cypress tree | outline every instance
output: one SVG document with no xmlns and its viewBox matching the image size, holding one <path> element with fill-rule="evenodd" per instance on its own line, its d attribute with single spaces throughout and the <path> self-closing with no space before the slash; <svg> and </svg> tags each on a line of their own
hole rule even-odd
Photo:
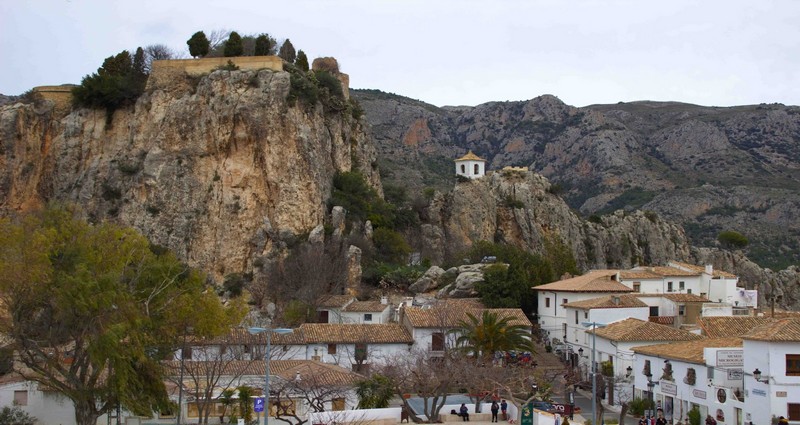
<svg viewBox="0 0 800 425">
<path fill-rule="evenodd" d="M 299 50 L 296 57 L 295 64 L 298 68 L 304 72 L 307 72 L 309 69 L 309 65 L 307 57 L 305 53 L 301 50 Z"/>
<path fill-rule="evenodd" d="M 295 49 L 289 39 L 286 39 L 282 45 L 280 49 L 279 56 L 285 61 L 290 63 L 294 63 L 296 58 L 296 53 Z"/>
<path fill-rule="evenodd" d="M 203 31 L 198 31 L 186 42 L 189 47 L 190 55 L 194 57 L 202 57 L 208 54 L 210 47 L 210 43 L 208 39 Z"/>
<path fill-rule="evenodd" d="M 266 34 L 260 34 L 255 40 L 254 56 L 261 56 L 270 55 L 271 45 L 270 37 Z"/>
<path fill-rule="evenodd" d="M 230 35 L 228 39 L 225 43 L 224 54 L 225 57 L 231 57 L 242 56 L 244 49 L 242 39 L 238 33 L 234 31 Z"/>
</svg>

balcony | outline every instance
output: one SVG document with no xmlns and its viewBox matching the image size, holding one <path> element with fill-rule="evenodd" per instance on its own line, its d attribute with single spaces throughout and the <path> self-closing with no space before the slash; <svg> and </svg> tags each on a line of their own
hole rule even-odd
<svg viewBox="0 0 800 425">
<path fill-rule="evenodd" d="M 649 316 L 649 321 L 654 323 L 671 326 L 674 325 L 675 321 L 675 316 Z"/>
</svg>

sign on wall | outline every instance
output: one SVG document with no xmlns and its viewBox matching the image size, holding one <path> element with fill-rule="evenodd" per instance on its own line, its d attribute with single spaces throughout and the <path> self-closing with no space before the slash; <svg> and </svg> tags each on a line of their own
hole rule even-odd
<svg viewBox="0 0 800 425">
<path fill-rule="evenodd" d="M 694 397 L 702 399 L 706 399 L 706 392 L 701 390 L 695 389 L 694 388 L 692 393 Z"/>
<path fill-rule="evenodd" d="M 671 382 L 662 380 L 660 383 L 662 391 L 665 394 L 673 395 L 677 395 L 677 385 Z"/>
<path fill-rule="evenodd" d="M 743 367 L 743 350 L 718 350 L 716 353 L 716 366 L 721 367 Z"/>
<path fill-rule="evenodd" d="M 743 370 L 741 369 L 728 369 L 727 372 L 728 377 L 726 378 L 729 380 L 742 380 L 744 377 Z"/>
</svg>

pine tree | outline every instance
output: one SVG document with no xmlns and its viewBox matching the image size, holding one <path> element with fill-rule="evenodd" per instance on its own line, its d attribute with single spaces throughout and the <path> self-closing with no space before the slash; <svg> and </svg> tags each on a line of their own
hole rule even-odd
<svg viewBox="0 0 800 425">
<path fill-rule="evenodd" d="M 272 45 L 270 38 L 267 34 L 260 34 L 255 40 L 254 56 L 262 56 L 269 55 Z"/>
<path fill-rule="evenodd" d="M 224 54 L 225 57 L 231 57 L 242 56 L 244 50 L 241 36 L 237 32 L 233 31 L 230 35 L 228 39 L 225 43 Z"/>
<path fill-rule="evenodd" d="M 280 49 L 279 56 L 285 61 L 290 63 L 294 63 L 296 56 L 296 52 L 294 47 L 288 38 L 286 39 L 282 45 Z"/>
<path fill-rule="evenodd" d="M 299 50 L 296 57 L 295 64 L 301 71 L 306 72 L 309 70 L 309 63 L 306 54 L 301 50 Z"/>
<path fill-rule="evenodd" d="M 198 31 L 186 42 L 189 47 L 190 55 L 194 57 L 202 57 L 208 54 L 210 47 L 210 43 L 208 39 L 203 31 Z"/>
</svg>

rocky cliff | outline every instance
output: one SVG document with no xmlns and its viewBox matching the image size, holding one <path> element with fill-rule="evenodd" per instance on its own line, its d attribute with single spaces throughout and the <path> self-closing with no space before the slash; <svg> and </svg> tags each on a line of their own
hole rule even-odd
<svg viewBox="0 0 800 425">
<path fill-rule="evenodd" d="M 374 149 L 361 122 L 348 112 L 327 110 L 322 104 L 310 105 L 289 102 L 290 74 L 278 71 L 219 71 L 200 77 L 186 77 L 144 93 L 134 105 L 107 116 L 105 111 L 80 109 L 61 117 L 55 114 L 51 103 L 4 105 L 0 110 L 0 209 L 3 215 L 32 208 L 53 200 L 79 203 L 92 220 L 112 219 L 139 229 L 153 242 L 170 248 L 191 265 L 201 266 L 219 280 L 225 274 L 253 269 L 252 265 L 293 239 L 303 237 L 326 220 L 326 205 L 334 172 L 358 169 L 380 191 Z"/>
<path fill-rule="evenodd" d="M 527 166 L 550 179 L 561 191 L 570 206 L 586 216 L 608 214 L 618 209 L 655 211 L 660 216 L 683 225 L 693 245 L 714 247 L 720 230 L 736 230 L 746 235 L 752 242 L 745 252 L 762 266 L 781 268 L 800 262 L 800 174 L 800 106 L 766 105 L 719 108 L 668 102 L 636 102 L 575 108 L 548 94 L 525 102 L 493 102 L 472 107 L 437 107 L 399 96 L 372 90 L 356 90 L 351 93 L 362 105 L 371 126 L 385 184 L 398 184 L 421 191 L 425 186 L 444 190 L 453 184 L 453 159 L 470 149 L 487 160 L 488 169 L 498 170 L 504 166 Z"/>
</svg>

